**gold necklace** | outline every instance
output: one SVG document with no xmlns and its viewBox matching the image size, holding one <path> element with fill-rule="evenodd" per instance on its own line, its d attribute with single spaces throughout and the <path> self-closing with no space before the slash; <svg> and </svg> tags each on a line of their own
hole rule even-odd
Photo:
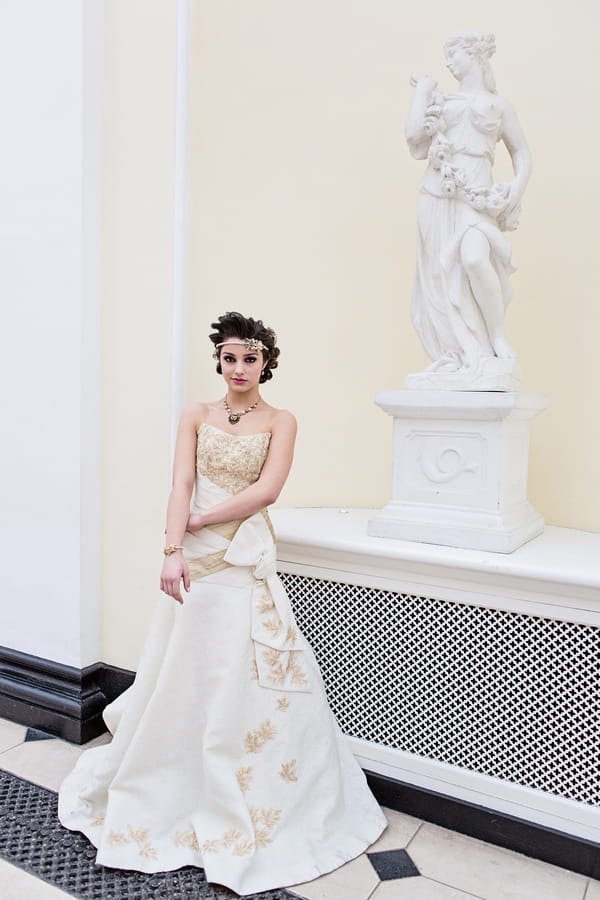
<svg viewBox="0 0 600 900">
<path fill-rule="evenodd" d="M 238 423 L 241 417 L 256 408 L 260 402 L 261 398 L 259 398 L 254 404 L 242 411 L 237 413 L 233 413 L 228 403 L 226 396 L 223 401 L 225 409 L 228 414 L 228 421 L 232 424 Z"/>
</svg>

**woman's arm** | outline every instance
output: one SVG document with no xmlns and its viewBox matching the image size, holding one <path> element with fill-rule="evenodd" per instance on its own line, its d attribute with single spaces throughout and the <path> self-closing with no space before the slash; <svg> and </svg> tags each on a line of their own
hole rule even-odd
<svg viewBox="0 0 600 900">
<path fill-rule="evenodd" d="M 292 464 L 297 425 L 295 418 L 290 412 L 283 410 L 277 413 L 271 428 L 271 436 L 267 458 L 258 480 L 229 499 L 201 513 L 195 513 L 189 519 L 187 528 L 194 531 L 210 524 L 216 524 L 250 516 L 268 506 L 276 501 L 285 483 Z"/>
<path fill-rule="evenodd" d="M 165 539 L 166 545 L 182 546 L 189 515 L 190 501 L 195 481 L 198 410 L 197 406 L 188 408 L 182 415 L 178 429 L 174 459 L 172 489 L 168 500 Z M 164 559 L 160 583 L 161 590 L 182 604 L 181 580 L 186 591 L 190 589 L 189 572 L 182 550 L 178 550 Z"/>
</svg>

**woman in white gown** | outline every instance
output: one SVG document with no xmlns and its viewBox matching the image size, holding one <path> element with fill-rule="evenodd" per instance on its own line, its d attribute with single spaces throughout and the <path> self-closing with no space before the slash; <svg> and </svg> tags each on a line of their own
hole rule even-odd
<svg viewBox="0 0 600 900">
<path fill-rule="evenodd" d="M 275 334 L 260 321 L 229 312 L 213 324 L 216 365 L 228 388 L 224 399 L 191 405 L 181 417 L 174 462 L 173 486 L 168 505 L 165 556 L 158 605 L 133 686 L 105 710 L 105 720 L 114 737 L 111 743 L 85 752 L 59 790 L 59 818 L 68 829 L 83 831 L 98 849 L 96 862 L 105 866 L 149 872 L 169 871 L 187 865 L 203 867 L 208 881 L 223 884 L 242 894 L 308 881 L 334 869 L 363 852 L 385 828 L 385 820 L 328 707 L 318 667 L 308 644 L 298 631 L 288 599 L 277 574 L 272 528 L 265 508 L 277 498 L 291 467 L 296 428 L 293 414 L 272 407 L 261 398 L 258 386 L 271 378 L 279 354 Z"/>
</svg>

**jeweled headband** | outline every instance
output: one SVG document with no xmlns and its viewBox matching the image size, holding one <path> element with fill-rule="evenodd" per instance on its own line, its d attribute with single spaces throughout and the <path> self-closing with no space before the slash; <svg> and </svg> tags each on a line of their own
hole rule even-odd
<svg viewBox="0 0 600 900">
<path fill-rule="evenodd" d="M 259 350 L 266 351 L 268 348 L 260 340 L 252 338 L 248 338 L 243 340 L 233 339 L 226 340 L 215 345 L 217 349 L 223 346 L 231 344 L 243 346 L 249 351 L 255 351 Z"/>
</svg>

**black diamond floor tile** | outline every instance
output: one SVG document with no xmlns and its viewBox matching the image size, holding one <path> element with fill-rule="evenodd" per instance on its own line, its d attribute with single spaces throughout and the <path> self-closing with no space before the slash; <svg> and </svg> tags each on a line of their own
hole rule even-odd
<svg viewBox="0 0 600 900">
<path fill-rule="evenodd" d="M 56 736 L 45 732 L 41 730 L 29 727 L 26 732 L 24 740 L 26 742 L 46 740 L 51 740 L 56 739 Z"/>
<path fill-rule="evenodd" d="M 408 877 L 419 876 L 420 872 L 414 864 L 408 853 L 403 849 L 385 851 L 369 853 L 367 855 L 371 863 L 375 869 L 380 879 L 383 881 Z"/>
<path fill-rule="evenodd" d="M 238 895 L 224 887 L 207 883 L 202 868 L 186 867 L 174 872 L 149 874 L 111 869 L 93 864 L 97 852 L 84 835 L 64 829 L 57 819 L 57 794 L 0 769 L 0 857 L 82 900 L 234 900 Z M 284 890 L 272 890 L 247 896 L 246 900 L 292 900 L 292 895 Z"/>
</svg>

